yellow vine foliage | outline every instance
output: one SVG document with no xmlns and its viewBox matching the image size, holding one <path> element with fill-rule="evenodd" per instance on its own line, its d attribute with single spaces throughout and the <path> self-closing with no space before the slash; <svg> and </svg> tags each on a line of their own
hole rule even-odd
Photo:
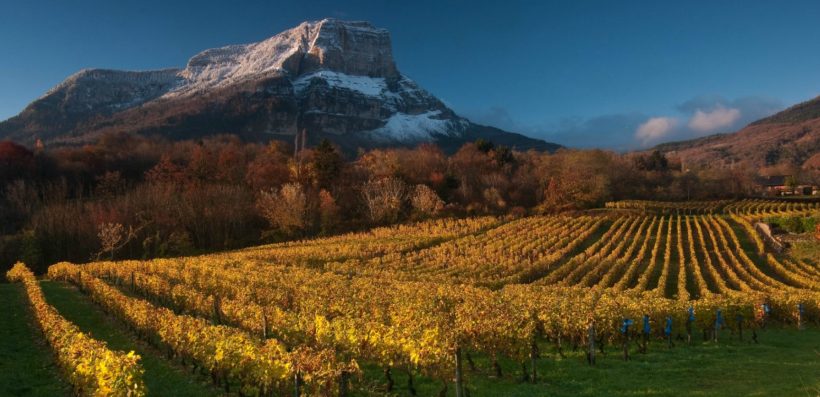
<svg viewBox="0 0 820 397">
<path fill-rule="evenodd" d="M 94 339 L 81 332 L 77 326 L 66 320 L 50 305 L 46 302 L 35 276 L 23 263 L 16 263 L 6 276 L 11 282 L 19 282 L 23 284 L 37 323 L 43 332 L 61 367 L 66 374 L 69 382 L 73 387 L 75 394 L 85 396 L 120 396 L 137 397 L 146 395 L 146 388 L 142 378 L 143 370 L 139 362 L 140 356 L 131 351 L 127 353 L 111 351 L 105 343 Z"/>
</svg>

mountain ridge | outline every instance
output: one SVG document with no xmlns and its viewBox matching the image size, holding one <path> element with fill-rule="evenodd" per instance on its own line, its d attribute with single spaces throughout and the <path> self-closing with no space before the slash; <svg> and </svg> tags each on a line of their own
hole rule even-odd
<svg viewBox="0 0 820 397">
<path fill-rule="evenodd" d="M 73 74 L 26 107 L 20 114 L 0 123 L 0 137 L 30 144 L 39 138 L 47 143 L 76 144 L 95 139 L 102 134 L 123 132 L 160 135 L 175 139 L 230 133 L 249 139 L 286 139 L 306 130 L 311 137 L 329 139 L 347 148 L 354 142 L 362 147 L 407 146 L 423 142 L 452 141 L 464 142 L 490 134 L 520 149 L 557 150 L 559 145 L 500 130 L 490 130 L 456 114 L 442 102 L 399 71 L 392 56 L 392 45 L 388 31 L 362 21 L 343 21 L 329 18 L 318 21 L 306 22 L 259 42 L 226 46 L 202 51 L 191 57 L 185 67 L 145 71 L 128 71 L 104 69 L 85 69 Z"/>
<path fill-rule="evenodd" d="M 711 167 L 723 167 L 741 164 L 760 169 L 773 168 L 772 172 L 787 172 L 785 168 L 820 169 L 820 102 L 820 96 L 794 105 L 773 115 L 755 121 L 735 132 L 711 135 L 690 140 L 662 143 L 649 150 L 657 150 L 681 159 L 688 165 L 697 165 Z"/>
</svg>

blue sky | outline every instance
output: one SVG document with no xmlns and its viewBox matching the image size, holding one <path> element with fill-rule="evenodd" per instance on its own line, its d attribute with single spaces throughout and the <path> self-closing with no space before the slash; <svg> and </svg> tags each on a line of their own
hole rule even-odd
<svg viewBox="0 0 820 397">
<path fill-rule="evenodd" d="M 86 66 L 137 70 L 184 66 L 188 58 L 201 50 L 229 44 L 259 41 L 304 21 L 331 17 L 367 21 L 391 31 L 397 67 L 461 114 L 480 122 L 573 146 L 622 149 L 648 146 L 659 142 L 732 131 L 753 120 L 820 94 L 820 2 L 708 1 L 496 1 L 406 1 L 190 1 L 0 1 L 0 119 L 11 117 L 67 76 Z"/>
</svg>

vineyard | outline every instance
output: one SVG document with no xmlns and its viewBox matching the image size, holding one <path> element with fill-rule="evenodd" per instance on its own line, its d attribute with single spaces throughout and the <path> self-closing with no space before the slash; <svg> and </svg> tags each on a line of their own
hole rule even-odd
<svg viewBox="0 0 820 397">
<path fill-rule="evenodd" d="M 607 210 L 588 214 L 537 216 L 515 219 L 492 217 L 435 220 L 320 239 L 283 243 L 197 257 L 79 264 L 59 263 L 50 267 L 46 277 L 73 285 L 138 338 L 185 367 L 206 376 L 224 392 L 247 396 L 297 395 L 363 395 L 373 386 L 363 375 L 378 367 L 384 376 L 377 381 L 381 395 L 398 389 L 416 395 L 416 383 L 423 379 L 437 383 L 442 395 L 468 396 L 476 377 L 503 377 L 501 362 L 518 362 L 518 376 L 549 394 L 549 385 L 539 385 L 541 362 L 551 354 L 563 356 L 573 350 L 583 350 L 586 363 L 593 366 L 606 352 L 628 361 L 637 353 L 646 353 L 650 342 L 665 350 L 706 340 L 715 344 L 728 339 L 757 343 L 762 328 L 775 326 L 809 330 L 820 324 L 820 260 L 810 261 L 771 251 L 753 225 L 764 217 L 817 214 L 818 203 L 747 200 L 675 203 L 632 201 L 607 203 Z M 35 279 L 21 263 L 8 274 L 10 281 L 23 281 L 38 324 L 77 394 L 142 396 L 145 392 L 138 355 L 114 351 L 77 330 L 44 302 Z M 478 358 L 487 362 L 489 375 L 475 375 Z M 108 368 L 114 354 L 122 356 L 117 367 Z M 399 373 L 407 384 L 395 385 Z M 107 376 L 93 373 L 105 369 Z"/>
</svg>

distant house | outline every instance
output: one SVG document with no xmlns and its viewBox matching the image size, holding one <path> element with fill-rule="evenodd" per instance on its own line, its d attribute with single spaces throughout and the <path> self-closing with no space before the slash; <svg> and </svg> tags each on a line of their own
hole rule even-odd
<svg viewBox="0 0 820 397">
<path fill-rule="evenodd" d="M 773 175 L 771 176 L 762 176 L 758 178 L 757 183 L 762 191 L 769 195 L 783 195 L 787 191 L 791 191 L 786 185 L 786 180 L 790 177 L 787 175 Z"/>
<path fill-rule="evenodd" d="M 794 181 L 790 187 L 789 185 L 790 175 L 774 175 L 770 176 L 760 176 L 757 181 L 759 189 L 767 195 L 777 196 L 794 195 L 817 195 L 817 187 L 812 185 L 795 184 Z"/>
</svg>

